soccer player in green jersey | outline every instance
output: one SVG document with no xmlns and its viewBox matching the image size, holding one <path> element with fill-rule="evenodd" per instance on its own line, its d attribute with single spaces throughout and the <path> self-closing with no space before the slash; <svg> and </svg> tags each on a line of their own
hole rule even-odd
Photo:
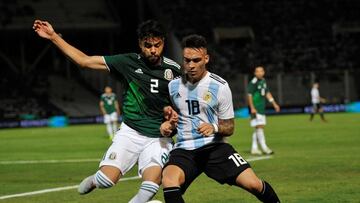
<svg viewBox="0 0 360 203">
<path fill-rule="evenodd" d="M 120 114 L 120 110 L 116 95 L 112 92 L 112 88 L 108 86 L 106 86 L 103 93 L 100 98 L 99 107 L 100 105 L 100 110 L 104 117 L 104 122 L 106 125 L 107 130 L 110 140 L 112 140 L 117 130 L 117 125 L 118 117 Z"/>
<path fill-rule="evenodd" d="M 268 154 L 272 154 L 273 152 L 266 144 L 264 130 L 266 123 L 265 111 L 266 103 L 267 99 L 273 106 L 276 112 L 280 112 L 280 107 L 275 101 L 267 86 L 266 81 L 264 77 L 265 71 L 263 66 L 256 66 L 254 72 L 255 77 L 249 82 L 247 90 L 248 94 L 248 102 L 250 109 L 251 117 L 251 121 L 250 126 L 256 128 L 252 136 L 252 141 L 251 154 L 257 155 L 261 155 L 263 153 Z M 258 144 L 260 145 L 262 150 L 263 151 L 259 150 Z"/>
<path fill-rule="evenodd" d="M 80 184 L 78 190 L 80 194 L 86 194 L 97 188 L 109 188 L 115 185 L 122 176 L 124 176 L 137 162 L 139 174 L 142 176 L 143 181 L 138 193 L 129 201 L 133 203 L 141 203 L 149 201 L 155 195 L 159 188 L 161 181 L 161 173 L 163 165 L 167 161 L 169 152 L 172 147 L 172 138 L 161 137 L 159 127 L 163 120 L 163 107 L 170 105 L 170 101 L 168 93 L 168 84 L 171 79 L 180 75 L 180 66 L 172 60 L 162 56 L 164 46 L 165 34 L 164 28 L 157 22 L 150 20 L 139 25 L 138 30 L 138 42 L 141 52 L 140 54 L 135 53 L 131 53 L 108 56 L 89 56 L 66 42 L 60 35 L 56 33 L 49 22 L 39 20 L 35 20 L 33 28 L 37 34 L 41 37 L 49 40 L 59 48 L 64 54 L 81 67 L 85 68 L 108 71 L 119 81 L 125 85 L 125 90 L 122 105 L 123 122 L 119 130 L 114 137 L 112 145 L 109 147 L 102 160 L 98 171 L 94 174 L 84 179 Z"/>
</svg>

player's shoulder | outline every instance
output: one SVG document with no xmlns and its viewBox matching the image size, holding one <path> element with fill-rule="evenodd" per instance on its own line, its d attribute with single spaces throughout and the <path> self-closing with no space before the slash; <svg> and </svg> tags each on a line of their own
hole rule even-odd
<svg viewBox="0 0 360 203">
<path fill-rule="evenodd" d="M 178 63 L 173 60 L 168 58 L 164 56 L 163 59 L 164 65 L 168 67 L 172 67 L 171 68 L 176 70 L 179 71 L 180 71 L 181 67 Z"/>
<path fill-rule="evenodd" d="M 111 55 L 107 56 L 103 56 L 106 62 L 108 63 L 108 62 L 112 63 L 121 62 L 126 63 L 126 62 L 139 60 L 141 58 L 139 54 L 135 53 L 121 53 L 119 54 Z"/>
<path fill-rule="evenodd" d="M 218 83 L 220 85 L 226 86 L 228 85 L 227 81 L 218 75 L 214 73 L 210 73 L 209 76 L 210 79 L 216 83 Z"/>
<path fill-rule="evenodd" d="M 255 84 L 259 81 L 258 78 L 254 77 L 250 82 L 251 84 Z"/>
<path fill-rule="evenodd" d="M 178 76 L 176 77 L 169 82 L 169 86 L 176 84 L 179 84 L 181 82 L 182 78 L 181 76 Z"/>
</svg>

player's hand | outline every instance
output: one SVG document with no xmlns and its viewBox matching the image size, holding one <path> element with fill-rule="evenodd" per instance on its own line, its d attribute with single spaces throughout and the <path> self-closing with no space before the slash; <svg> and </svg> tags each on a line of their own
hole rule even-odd
<svg viewBox="0 0 360 203">
<path fill-rule="evenodd" d="M 257 111 L 255 108 L 251 108 L 251 110 L 250 108 L 251 114 L 256 115 Z"/>
<path fill-rule="evenodd" d="M 320 102 L 322 103 L 326 103 L 328 101 L 324 98 L 320 98 Z"/>
<path fill-rule="evenodd" d="M 166 108 L 165 106 L 163 110 L 164 114 L 164 117 L 166 121 L 170 121 L 170 123 L 176 127 L 178 120 L 178 113 L 170 106 L 166 106 Z"/>
<path fill-rule="evenodd" d="M 170 121 L 166 121 L 162 123 L 160 127 L 160 132 L 163 136 L 167 137 L 171 136 L 171 134 L 175 128 L 174 125 L 172 125 Z"/>
<path fill-rule="evenodd" d="M 41 37 L 46 39 L 50 39 L 50 40 L 56 37 L 57 35 L 50 23 L 46 22 L 48 21 L 35 20 L 33 26 L 34 31 Z"/>
<path fill-rule="evenodd" d="M 276 112 L 280 112 L 280 106 L 278 104 L 274 103 L 274 105 L 273 105 Z"/>
<path fill-rule="evenodd" d="M 197 129 L 197 132 L 201 134 L 206 137 L 213 135 L 215 130 L 213 125 L 209 123 L 202 123 L 202 125 L 201 123 Z"/>
</svg>

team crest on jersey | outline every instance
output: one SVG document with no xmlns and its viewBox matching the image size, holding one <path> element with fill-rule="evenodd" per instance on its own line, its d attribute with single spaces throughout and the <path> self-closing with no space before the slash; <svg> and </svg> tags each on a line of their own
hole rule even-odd
<svg viewBox="0 0 360 203">
<path fill-rule="evenodd" d="M 205 93 L 203 98 L 205 102 L 209 103 L 212 99 L 212 96 L 210 92 L 209 91 Z"/>
<path fill-rule="evenodd" d="M 115 160 L 116 158 L 116 154 L 117 153 L 113 152 L 109 155 L 109 159 L 111 160 Z"/>
<path fill-rule="evenodd" d="M 166 69 L 164 72 L 164 78 L 167 80 L 172 80 L 174 76 L 173 77 L 173 73 L 171 69 Z"/>
</svg>

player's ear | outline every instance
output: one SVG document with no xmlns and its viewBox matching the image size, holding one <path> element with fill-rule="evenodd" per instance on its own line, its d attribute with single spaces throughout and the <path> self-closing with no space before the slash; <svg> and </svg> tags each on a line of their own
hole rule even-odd
<svg viewBox="0 0 360 203">
<path fill-rule="evenodd" d="M 139 44 L 140 49 L 142 49 L 143 42 L 140 38 L 138 41 L 138 46 Z"/>
<path fill-rule="evenodd" d="M 209 54 L 206 54 L 205 57 L 205 63 L 207 64 L 209 62 L 210 58 Z"/>
</svg>

